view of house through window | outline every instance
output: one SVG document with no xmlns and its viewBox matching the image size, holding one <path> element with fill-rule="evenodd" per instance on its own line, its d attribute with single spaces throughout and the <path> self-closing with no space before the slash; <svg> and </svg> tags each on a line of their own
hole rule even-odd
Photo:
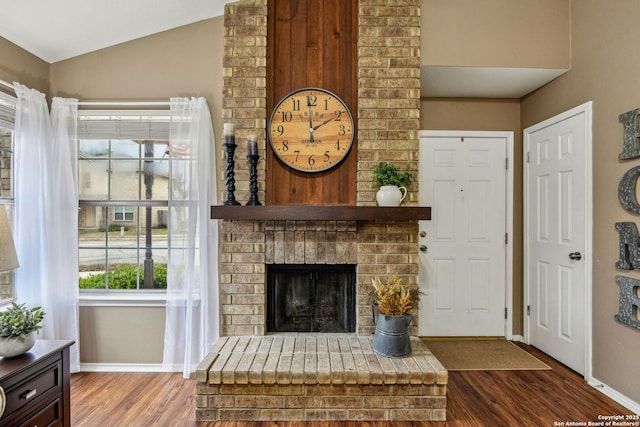
<svg viewBox="0 0 640 427">
<path fill-rule="evenodd" d="M 79 140 L 78 163 L 79 207 L 79 281 L 81 290 L 141 290 L 166 289 L 167 247 L 167 221 L 169 176 L 168 141 L 159 139 L 85 139 L 82 135 Z"/>
</svg>

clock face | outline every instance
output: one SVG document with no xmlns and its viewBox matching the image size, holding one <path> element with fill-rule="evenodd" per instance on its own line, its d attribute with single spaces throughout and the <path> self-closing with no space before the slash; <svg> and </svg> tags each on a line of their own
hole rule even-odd
<svg viewBox="0 0 640 427">
<path fill-rule="evenodd" d="M 354 128 L 351 113 L 343 101 L 336 95 L 323 89 L 313 88 L 304 88 L 292 92 L 283 98 L 274 109 L 269 122 L 268 131 L 270 143 L 274 152 L 281 161 L 294 169 L 305 172 L 321 172 L 336 166 L 348 153 L 352 145 L 354 137 Z"/>
</svg>

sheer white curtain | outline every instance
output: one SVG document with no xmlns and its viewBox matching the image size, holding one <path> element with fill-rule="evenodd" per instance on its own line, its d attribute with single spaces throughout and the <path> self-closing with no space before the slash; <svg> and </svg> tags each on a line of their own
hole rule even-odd
<svg viewBox="0 0 640 427">
<path fill-rule="evenodd" d="M 44 94 L 16 83 L 14 87 L 17 97 L 15 135 L 15 157 L 16 165 L 15 188 L 15 238 L 20 265 L 16 273 L 16 293 L 19 302 L 32 306 L 42 306 L 46 313 L 41 338 L 78 340 L 77 304 L 78 296 L 77 219 L 77 187 L 76 183 L 77 143 L 76 131 L 77 101 L 55 98 L 52 105 L 52 126 Z M 71 371 L 79 371 L 78 344 L 71 348 Z"/>
<path fill-rule="evenodd" d="M 209 218 L 210 206 L 216 203 L 215 162 L 214 139 L 210 113 L 205 98 L 171 98 L 170 153 L 169 234 L 169 248 L 165 334 L 163 363 L 166 369 L 174 371 L 183 370 L 183 375 L 186 379 L 219 337 L 217 223 Z"/>
<path fill-rule="evenodd" d="M 77 342 L 70 350 L 71 372 L 79 372 L 79 351 L 78 302 L 79 296 L 78 273 L 78 202 L 77 170 L 78 156 L 77 123 L 78 100 L 74 99 L 66 99 L 54 97 L 51 105 L 52 139 L 45 166 L 45 172 L 47 189 L 45 193 L 45 206 L 47 210 L 48 258 L 50 267 L 48 272 L 51 285 L 45 291 L 47 299 L 54 309 L 48 319 L 52 330 L 51 338 L 73 340 Z"/>
<path fill-rule="evenodd" d="M 16 271 L 16 294 L 18 301 L 29 306 L 38 305 L 43 307 L 46 314 L 44 322 L 45 332 L 48 327 L 52 308 L 44 298 L 44 292 L 48 283 L 46 255 L 47 251 L 45 215 L 45 180 L 43 164 L 47 161 L 46 153 L 51 135 L 50 121 L 47 103 L 44 94 L 14 82 L 14 87 L 17 99 L 14 136 L 15 140 L 15 223 L 14 238 L 20 266 Z"/>
</svg>

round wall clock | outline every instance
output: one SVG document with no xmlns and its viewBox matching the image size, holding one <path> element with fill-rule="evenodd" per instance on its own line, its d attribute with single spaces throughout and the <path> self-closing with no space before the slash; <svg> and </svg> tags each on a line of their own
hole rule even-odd
<svg viewBox="0 0 640 427">
<path fill-rule="evenodd" d="M 285 96 L 276 106 L 270 118 L 268 126 L 268 134 L 271 147 L 278 158 L 293 169 L 304 172 L 318 172 L 327 170 L 338 165 L 343 158 L 347 155 L 353 143 L 354 137 L 354 122 L 348 107 L 338 96 L 326 90 L 318 88 L 303 88 L 294 91 Z"/>
</svg>

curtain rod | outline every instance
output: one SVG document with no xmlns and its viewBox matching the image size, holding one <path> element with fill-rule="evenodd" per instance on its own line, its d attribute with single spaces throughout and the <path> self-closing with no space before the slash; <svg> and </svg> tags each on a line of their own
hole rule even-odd
<svg viewBox="0 0 640 427">
<path fill-rule="evenodd" d="M 15 91 L 14 86 L 13 84 L 8 83 L 3 80 L 0 80 L 0 85 L 6 86 L 7 87 Z"/>
<path fill-rule="evenodd" d="M 149 102 L 78 102 L 78 106 L 171 106 L 170 102 L 166 101 L 153 101 Z M 4 86 L 11 89 L 15 92 L 14 85 L 5 81 L 0 79 L 0 85 Z"/>
<path fill-rule="evenodd" d="M 160 101 L 156 102 L 78 102 L 78 106 L 170 106 L 170 102 L 166 101 Z"/>
</svg>

